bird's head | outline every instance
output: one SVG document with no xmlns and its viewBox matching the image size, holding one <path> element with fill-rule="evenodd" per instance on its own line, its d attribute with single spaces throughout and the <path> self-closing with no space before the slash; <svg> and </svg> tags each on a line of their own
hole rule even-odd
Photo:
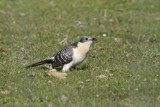
<svg viewBox="0 0 160 107">
<path fill-rule="evenodd" d="M 83 36 L 80 40 L 81 43 L 92 43 L 92 42 L 97 40 L 97 39 L 90 36 Z"/>
<path fill-rule="evenodd" d="M 95 42 L 96 40 L 97 39 L 90 36 L 83 36 L 80 40 L 77 46 L 77 48 L 81 53 L 86 54 L 89 50 L 90 46 L 94 40 Z"/>
</svg>

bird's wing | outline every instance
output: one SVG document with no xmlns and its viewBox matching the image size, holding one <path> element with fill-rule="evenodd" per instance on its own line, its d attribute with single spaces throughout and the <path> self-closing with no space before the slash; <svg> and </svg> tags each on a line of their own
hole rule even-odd
<svg viewBox="0 0 160 107">
<path fill-rule="evenodd" d="M 71 45 L 64 48 L 55 54 L 52 58 L 53 61 L 54 59 L 54 63 L 51 65 L 55 67 L 57 66 L 60 66 L 68 63 L 72 61 L 73 52 L 73 48 L 76 48 L 77 44 L 78 43 L 75 43 L 71 44 Z"/>
</svg>

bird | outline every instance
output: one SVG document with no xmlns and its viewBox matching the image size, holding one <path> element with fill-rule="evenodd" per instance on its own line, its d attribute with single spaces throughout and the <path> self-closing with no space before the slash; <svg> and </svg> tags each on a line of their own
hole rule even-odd
<svg viewBox="0 0 160 107">
<path fill-rule="evenodd" d="M 56 68 L 57 67 L 62 66 L 62 72 L 66 72 L 70 70 L 70 68 L 74 67 L 78 65 L 84 61 L 87 55 L 87 54 L 89 51 L 91 44 L 95 41 L 97 41 L 97 39 L 93 37 L 89 36 L 84 36 L 80 38 L 79 42 L 72 43 L 72 44 L 67 46 L 63 48 L 52 56 L 53 57 L 48 58 L 33 64 L 26 66 L 27 69 L 33 67 L 45 64 L 51 64 L 52 69 Z"/>
</svg>

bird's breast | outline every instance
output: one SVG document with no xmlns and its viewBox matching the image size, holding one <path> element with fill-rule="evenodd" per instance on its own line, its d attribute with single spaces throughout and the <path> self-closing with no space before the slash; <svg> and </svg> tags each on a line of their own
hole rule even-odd
<svg viewBox="0 0 160 107">
<path fill-rule="evenodd" d="M 74 51 L 73 54 L 73 63 L 74 65 L 80 63 L 85 59 L 86 55 L 86 53 L 81 52 L 77 49 L 72 50 Z"/>
</svg>

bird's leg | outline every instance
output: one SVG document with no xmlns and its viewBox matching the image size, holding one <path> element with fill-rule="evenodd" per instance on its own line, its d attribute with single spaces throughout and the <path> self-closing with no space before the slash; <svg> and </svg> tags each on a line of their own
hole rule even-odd
<svg viewBox="0 0 160 107">
<path fill-rule="evenodd" d="M 76 67 L 77 66 L 75 66 L 71 68 L 73 68 L 75 71 Z"/>
<path fill-rule="evenodd" d="M 49 68 L 48 66 L 49 70 L 49 72 L 56 72 L 57 71 L 53 66 L 52 64 L 49 64 Z"/>
<path fill-rule="evenodd" d="M 52 65 L 50 63 L 48 67 L 50 71 L 51 70 L 54 69 Z"/>
<path fill-rule="evenodd" d="M 64 65 L 62 69 L 62 72 L 67 72 L 72 66 L 72 62 L 69 63 Z"/>
<path fill-rule="evenodd" d="M 72 66 L 71 70 L 77 70 L 77 67 L 76 66 Z"/>
</svg>

